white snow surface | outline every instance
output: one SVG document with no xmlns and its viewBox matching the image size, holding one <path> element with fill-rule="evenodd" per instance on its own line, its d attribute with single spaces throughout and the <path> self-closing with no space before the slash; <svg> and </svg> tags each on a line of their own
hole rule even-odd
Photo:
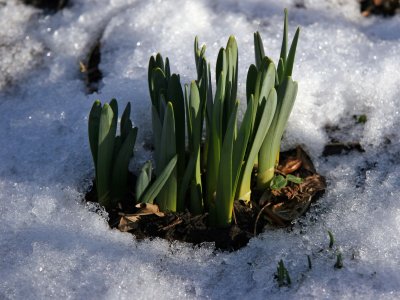
<svg viewBox="0 0 400 300">
<path fill-rule="evenodd" d="M 330 0 L 278 1 L 266 0 L 176 1 L 146 0 L 73 0 L 70 6 L 55 14 L 46 15 L 15 0 L 0 1 L 0 299 L 319 299 L 330 298 L 351 299 L 400 299 L 400 121 L 400 15 L 386 19 L 376 17 L 361 18 L 357 1 Z M 94 99 L 108 101 L 115 96 L 122 107 L 131 100 L 133 121 L 140 129 L 133 166 L 141 163 L 151 155 L 143 148 L 144 141 L 150 138 L 150 102 L 147 89 L 147 66 L 150 55 L 160 52 L 170 58 L 172 71 L 180 74 L 185 84 L 194 78 L 193 40 L 196 34 L 207 46 L 207 56 L 213 66 L 218 51 L 232 33 L 236 36 L 239 48 L 239 97 L 244 103 L 246 71 L 253 59 L 253 31 L 261 31 L 267 54 L 276 61 L 280 51 L 284 7 L 289 7 L 290 39 L 298 25 L 301 30 L 293 78 L 299 82 L 299 94 L 283 142 L 284 150 L 300 144 L 309 152 L 319 172 L 326 176 L 328 189 L 307 214 L 287 229 L 270 228 L 250 242 L 248 246 L 234 253 L 215 251 L 212 245 L 194 246 L 178 242 L 172 244 L 160 239 L 137 241 L 129 234 L 110 229 L 96 206 L 84 203 L 83 199 L 93 177 L 93 169 L 87 138 L 87 116 Z M 99 38 L 101 43 L 103 77 L 98 94 L 87 94 L 78 65 Z M 360 141 L 366 152 L 322 157 L 323 146 L 331 139 L 325 126 L 336 126 L 335 138 L 345 142 Z M 279 288 L 274 277 L 279 259 L 284 261 L 292 280 L 291 286 Z M 367 124 L 356 124 L 353 115 L 367 114 Z M 342 253 L 344 268 L 335 270 L 336 254 Z M 335 235 L 334 249 L 328 249 L 328 229 Z M 308 269 L 307 254 L 312 259 L 312 269 Z M 305 8 L 295 7 L 295 3 L 304 4 Z"/>
</svg>

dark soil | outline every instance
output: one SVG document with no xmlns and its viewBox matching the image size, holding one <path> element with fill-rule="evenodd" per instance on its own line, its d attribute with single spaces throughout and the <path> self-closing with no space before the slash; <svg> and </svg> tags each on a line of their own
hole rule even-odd
<svg viewBox="0 0 400 300">
<path fill-rule="evenodd" d="M 359 142 L 350 142 L 346 143 L 340 142 L 336 142 L 334 143 L 330 143 L 326 145 L 325 146 L 322 155 L 326 157 L 327 156 L 343 154 L 353 151 L 356 151 L 361 153 L 366 151 L 362 148 L 362 147 Z"/>
<path fill-rule="evenodd" d="M 400 1 L 398 0 L 361 0 L 360 3 L 360 9 L 361 13 L 365 16 L 374 15 L 393 16 L 399 10 L 400 6 Z"/>
<path fill-rule="evenodd" d="M 222 229 L 211 228 L 207 226 L 207 214 L 193 216 L 190 212 L 180 213 L 167 213 L 163 218 L 153 214 L 141 216 L 139 221 L 127 230 L 133 233 L 137 239 L 142 239 L 148 237 L 160 237 L 171 241 L 176 240 L 196 244 L 200 244 L 204 242 L 215 242 L 216 249 L 230 250 L 236 250 L 246 246 L 248 242 L 253 235 L 254 225 L 258 210 L 254 207 L 252 208 L 235 201 L 235 211 L 237 223 L 228 228 L 220 228 Z M 259 223 L 259 227 L 266 224 Z"/>
<path fill-rule="evenodd" d="M 325 145 L 322 155 L 326 157 L 328 156 L 346 154 L 350 152 L 356 151 L 360 153 L 365 152 L 363 148 L 360 143 L 362 137 L 365 124 L 368 120 L 366 115 L 363 114 L 359 115 L 347 115 L 342 117 L 338 125 L 326 125 L 325 128 L 326 133 L 330 141 Z"/>
<path fill-rule="evenodd" d="M 282 189 L 268 192 L 253 192 L 251 202 L 247 204 L 236 200 L 234 204 L 233 224 L 228 228 L 217 229 L 207 226 L 207 213 L 200 215 L 193 215 L 188 211 L 181 213 L 163 213 L 156 211 L 150 211 L 144 207 L 135 207 L 133 193 L 129 194 L 123 202 L 119 203 L 117 208 L 109 211 L 109 221 L 110 227 L 115 228 L 132 233 L 138 239 L 159 237 L 172 241 L 176 240 L 191 243 L 196 245 L 206 242 L 214 242 L 217 249 L 232 251 L 245 247 L 252 237 L 261 232 L 268 223 L 278 226 L 286 226 L 291 224 L 293 220 L 301 216 L 308 209 L 311 202 L 317 200 L 324 192 L 326 186 L 324 178 L 317 174 L 311 161 L 301 148 L 281 153 L 282 164 L 277 169 L 277 173 L 284 174 L 298 160 L 302 162 L 294 171 L 290 170 L 291 174 L 305 179 L 301 184 L 290 183 Z M 95 185 L 86 195 L 86 201 L 97 202 L 95 189 Z M 135 186 L 135 177 L 131 176 L 129 186 Z"/>
<path fill-rule="evenodd" d="M 98 91 L 99 84 L 103 77 L 103 75 L 99 67 L 101 60 L 101 44 L 99 38 L 89 51 L 85 60 L 80 62 L 80 68 L 84 78 L 86 88 L 88 95 Z"/>
<path fill-rule="evenodd" d="M 27 5 L 31 5 L 37 8 L 42 9 L 46 12 L 51 13 L 57 12 L 57 11 L 62 9 L 68 5 L 69 1 L 67 0 L 22 0 L 23 3 Z"/>
<path fill-rule="evenodd" d="M 208 227 L 207 222 L 208 214 L 198 215 L 193 215 L 187 211 L 183 213 L 167 213 L 161 217 L 155 214 L 141 215 L 138 222 L 130 222 L 126 219 L 126 226 L 123 220 L 127 216 L 133 215 L 139 212 L 140 208 L 134 206 L 134 202 L 133 197 L 127 196 L 126 201 L 120 203 L 118 208 L 107 212 L 109 215 L 109 224 L 111 228 L 118 228 L 122 231 L 127 231 L 133 234 L 138 240 L 157 237 L 172 241 L 176 240 L 191 243 L 195 245 L 207 242 L 214 242 L 217 249 L 232 251 L 245 247 L 252 236 L 253 238 L 255 228 L 260 232 L 267 223 L 267 219 L 261 218 L 256 226 L 255 221 L 260 210 L 253 202 L 251 207 L 238 201 L 234 202 L 236 224 L 228 228 L 217 229 Z M 91 189 L 86 195 L 85 201 L 97 202 L 96 189 L 94 184 Z"/>
</svg>

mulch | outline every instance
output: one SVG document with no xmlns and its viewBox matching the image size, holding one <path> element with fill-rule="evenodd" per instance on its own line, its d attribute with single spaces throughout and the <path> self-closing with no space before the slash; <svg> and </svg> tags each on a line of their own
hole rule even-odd
<svg viewBox="0 0 400 300">
<path fill-rule="evenodd" d="M 109 224 L 111 228 L 117 228 L 122 231 L 131 233 L 139 240 L 147 238 L 162 238 L 171 241 L 182 241 L 196 245 L 206 242 L 211 242 L 215 244 L 215 248 L 223 250 L 233 251 L 246 246 L 250 239 L 264 230 L 267 224 L 281 227 L 288 226 L 307 211 L 311 203 L 315 201 L 324 193 L 326 186 L 325 179 L 317 173 L 313 164 L 309 157 L 301 148 L 297 148 L 280 154 L 282 164 L 277 167 L 277 174 L 290 174 L 303 178 L 302 183 L 298 184 L 289 182 L 287 186 L 278 190 L 258 192 L 253 192 L 251 201 L 247 203 L 240 201 L 234 201 L 233 221 L 231 226 L 227 228 L 209 228 L 207 220 L 209 214 L 193 215 L 188 211 L 178 213 L 160 212 L 157 205 L 135 205 L 133 194 L 129 194 L 123 202 L 119 203 L 117 208 L 109 211 Z M 86 201 L 97 202 L 94 184 L 92 188 L 86 195 Z M 134 186 L 135 177 L 131 175 L 130 186 Z"/>
</svg>

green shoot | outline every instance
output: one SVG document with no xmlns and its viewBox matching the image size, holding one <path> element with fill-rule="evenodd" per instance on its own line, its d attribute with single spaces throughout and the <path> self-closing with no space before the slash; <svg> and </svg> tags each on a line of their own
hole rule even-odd
<svg viewBox="0 0 400 300">
<path fill-rule="evenodd" d="M 329 248 L 330 248 L 332 249 L 335 242 L 335 240 L 334 236 L 332 232 L 328 230 L 327 233 L 328 231 L 329 241 Z"/>
<path fill-rule="evenodd" d="M 273 190 L 278 190 L 287 186 L 288 182 L 292 182 L 296 184 L 299 184 L 303 182 L 303 179 L 299 177 L 294 176 L 294 175 L 289 174 L 285 176 L 281 175 L 275 175 L 272 179 L 270 183 L 270 188 Z"/>
<path fill-rule="evenodd" d="M 360 115 L 355 115 L 353 116 L 356 121 L 357 124 L 365 124 L 367 121 L 367 116 L 364 114 Z"/>
<path fill-rule="evenodd" d="M 136 191 L 137 198 L 137 202 L 142 203 L 153 203 L 154 200 L 163 188 L 167 182 L 174 170 L 177 162 L 177 155 L 175 155 L 168 163 L 164 169 L 161 173 L 152 184 L 150 184 L 151 174 L 151 164 L 146 163 L 143 168 L 139 177 L 137 186 Z"/>
<path fill-rule="evenodd" d="M 284 27 L 282 44 L 280 57 L 277 69 L 277 74 L 275 82 L 275 87 L 277 91 L 278 98 L 276 111 L 271 125 L 269 129 L 259 153 L 258 160 L 258 165 L 257 188 L 264 189 L 268 187 L 275 173 L 275 167 L 278 161 L 281 139 L 294 103 L 297 93 L 297 83 L 291 79 L 293 69 L 296 49 L 299 36 L 299 28 L 297 29 L 288 53 L 287 52 L 288 30 L 288 23 L 287 10 L 285 9 Z M 262 45 L 262 41 L 260 35 L 255 35 L 256 63 L 259 66 L 259 59 L 256 52 L 261 53 L 259 49 Z"/>
<path fill-rule="evenodd" d="M 95 101 L 90 112 L 88 125 L 89 141 L 91 151 L 95 168 L 95 178 L 97 191 L 97 195 L 99 203 L 109 209 L 115 207 L 120 200 L 124 197 L 127 191 L 128 166 L 129 162 L 132 157 L 137 134 L 137 127 L 132 127 L 132 123 L 129 118 L 130 112 L 130 104 L 128 103 L 123 113 L 121 120 L 120 128 L 121 136 L 116 136 L 117 127 L 118 109 L 117 101 L 114 98 L 109 104 L 105 103 L 102 107 L 99 100 Z"/>
<path fill-rule="evenodd" d="M 340 251 L 338 254 L 337 252 L 336 262 L 334 266 L 334 268 L 339 269 L 343 268 L 344 264 L 343 266 L 343 261 L 342 254 Z"/>
<path fill-rule="evenodd" d="M 168 59 L 164 61 L 160 53 L 150 58 L 148 76 L 150 97 L 152 102 L 152 121 L 156 168 L 155 173 L 158 178 L 172 158 L 177 156 L 177 162 L 155 200 L 153 195 L 145 201 L 158 203 L 161 210 L 182 211 L 187 208 L 194 214 L 209 212 L 209 222 L 212 226 L 225 227 L 231 224 L 234 199 L 239 199 L 249 203 L 251 196 L 251 184 L 254 180 L 254 166 L 258 163 L 257 187 L 261 189 L 276 189 L 284 187 L 290 182 L 297 184 L 302 182 L 301 178 L 291 175 L 274 177 L 276 164 L 278 159 L 281 139 L 297 93 L 297 84 L 291 78 L 299 33 L 297 29 L 289 49 L 287 40 L 288 30 L 287 12 L 285 9 L 284 32 L 279 62 L 277 66 L 265 55 L 261 36 L 257 31 L 254 35 L 255 55 L 255 64 L 249 67 L 246 82 L 247 107 L 240 127 L 237 118 L 239 102 L 237 98 L 238 76 L 238 50 L 235 38 L 230 36 L 225 48 L 221 48 L 218 54 L 215 71 L 216 91 L 212 94 L 210 66 L 205 57 L 206 47 L 200 46 L 197 36 L 194 42 L 194 55 L 197 78 L 182 90 L 179 75 L 171 74 Z M 144 168 L 140 176 L 136 195 L 141 201 L 151 179 L 148 169 Z M 205 128 L 205 140 L 202 134 Z M 185 138 L 187 132 L 187 143 Z"/>
<path fill-rule="evenodd" d="M 292 285 L 291 284 L 291 279 L 288 271 L 284 265 L 284 263 L 282 259 L 278 262 L 277 273 L 276 271 L 275 278 L 277 279 L 278 285 L 279 287 Z"/>
<path fill-rule="evenodd" d="M 159 161 L 158 170 L 161 170 L 165 168 L 170 160 L 176 155 L 176 144 L 175 140 L 176 138 L 175 125 L 174 112 L 172 103 L 168 102 L 167 108 L 165 113 L 163 125 L 161 135 L 161 145 L 163 145 L 163 151 L 160 152 Z M 168 179 L 158 196 L 157 203 L 162 211 L 170 211 L 175 212 L 177 209 L 177 177 L 176 170 L 174 169 Z M 162 174 L 160 172 L 158 175 Z"/>
<path fill-rule="evenodd" d="M 183 211 L 184 207 L 184 195 L 178 193 L 182 182 L 186 166 L 185 157 L 185 150 L 186 146 L 185 139 L 185 103 L 179 75 L 175 74 L 171 75 L 168 58 L 164 61 L 161 55 L 159 54 L 150 58 L 148 71 L 149 91 L 152 104 L 152 115 L 153 137 L 155 151 L 154 156 L 156 165 L 155 172 L 157 176 L 163 171 L 167 162 L 173 155 L 178 154 L 178 159 L 176 169 L 172 174 L 167 184 L 170 188 L 165 187 L 160 193 L 159 197 L 163 199 L 161 202 L 163 206 L 167 205 L 169 211 Z M 175 146 L 171 145 L 171 140 L 166 138 L 167 136 L 173 139 Z M 168 114 L 169 121 L 165 124 L 165 118 Z M 174 127 L 172 130 L 171 119 L 173 119 Z M 165 148 L 169 154 L 165 157 Z M 167 124 L 169 129 L 164 128 Z M 176 192 L 171 191 L 176 190 Z"/>
</svg>

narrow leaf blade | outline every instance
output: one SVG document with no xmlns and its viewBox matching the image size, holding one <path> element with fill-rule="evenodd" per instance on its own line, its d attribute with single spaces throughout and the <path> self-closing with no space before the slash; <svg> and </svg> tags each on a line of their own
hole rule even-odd
<svg viewBox="0 0 400 300">
<path fill-rule="evenodd" d="M 155 198 L 156 198 L 164 187 L 174 170 L 178 159 L 177 155 L 175 155 L 168 163 L 157 178 L 156 179 L 141 196 L 139 200 L 140 203 L 153 203 Z"/>
<path fill-rule="evenodd" d="M 139 200 L 142 196 L 144 192 L 147 188 L 149 185 L 151 181 L 151 171 L 152 165 L 151 161 L 147 161 L 142 168 L 140 173 L 136 182 L 136 201 L 139 202 Z"/>
<path fill-rule="evenodd" d="M 99 203 L 107 208 L 111 208 L 111 183 L 110 178 L 111 174 L 114 145 L 116 130 L 116 126 L 114 120 L 116 117 L 110 105 L 106 103 L 104 104 L 101 112 L 99 132 L 98 147 L 97 179 L 97 185 L 98 199 Z"/>
<path fill-rule="evenodd" d="M 93 104 L 93 105 L 89 114 L 88 125 L 89 142 L 95 168 L 96 170 L 97 166 L 98 144 L 99 135 L 100 119 L 102 109 L 101 106 L 101 102 L 97 99 Z"/>
<path fill-rule="evenodd" d="M 122 144 L 119 151 L 113 164 L 113 168 L 111 180 L 112 188 L 112 192 L 113 200 L 115 203 L 123 199 L 127 190 L 128 172 L 128 168 L 130 160 L 133 155 L 133 151 L 137 135 L 137 127 L 131 129 L 125 140 Z"/>
</svg>

